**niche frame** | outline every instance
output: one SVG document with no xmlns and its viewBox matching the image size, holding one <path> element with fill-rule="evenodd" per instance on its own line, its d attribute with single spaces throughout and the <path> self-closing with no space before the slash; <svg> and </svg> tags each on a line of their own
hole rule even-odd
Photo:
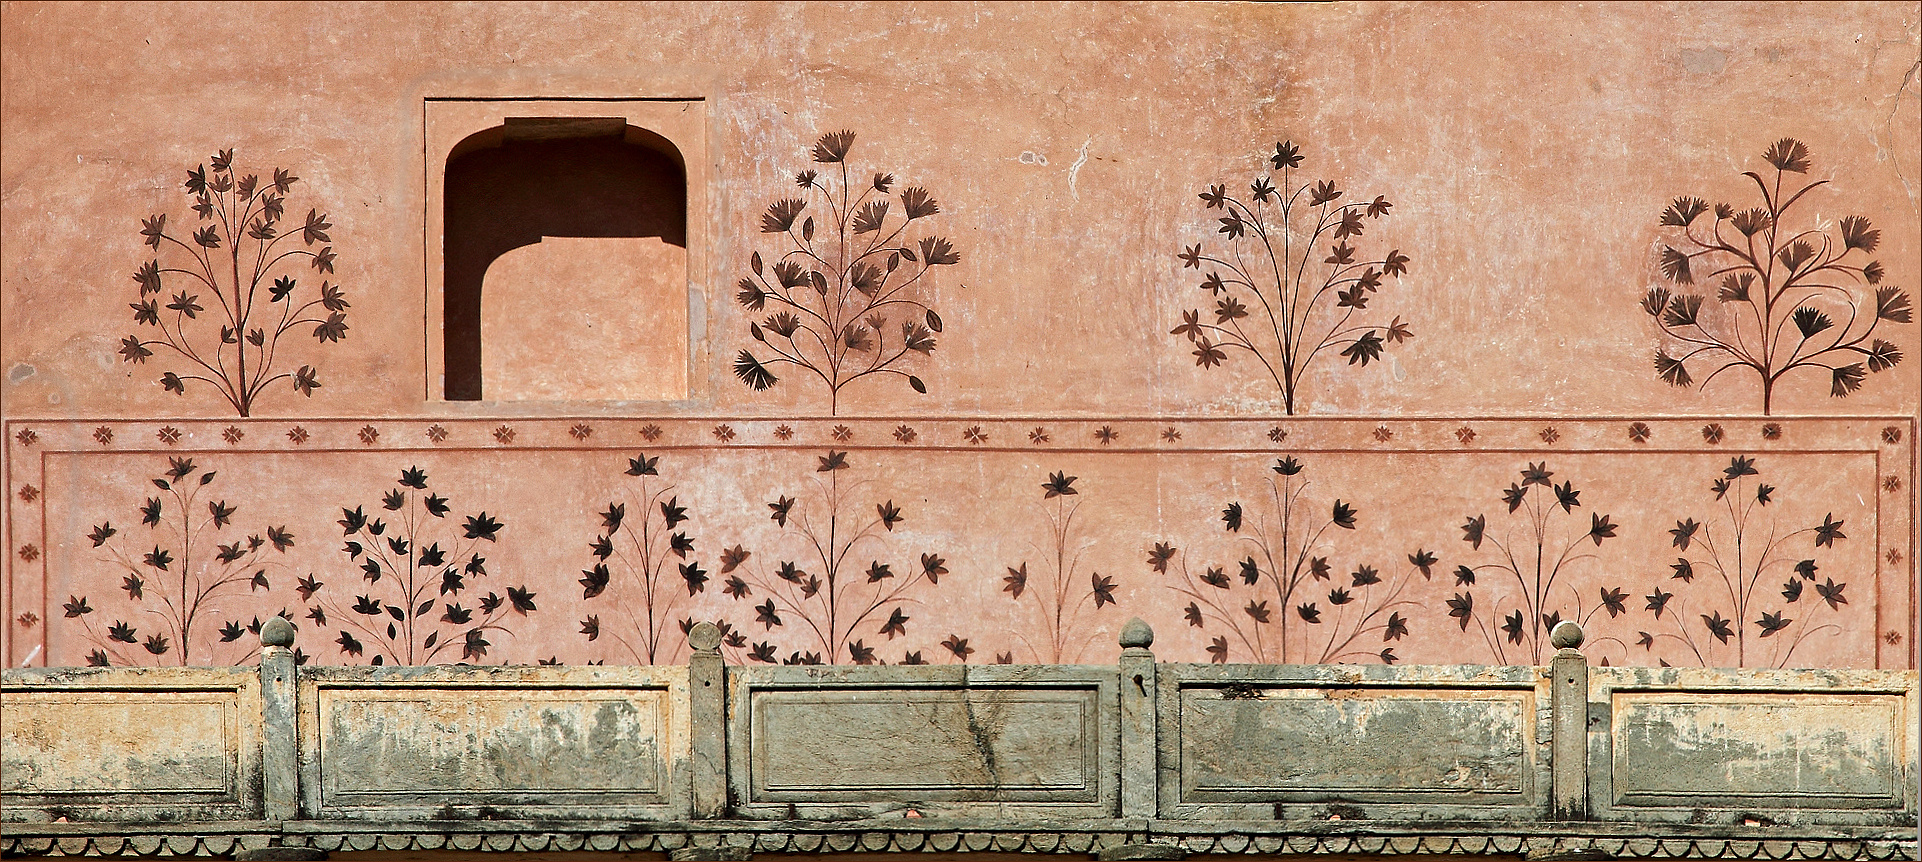
<svg viewBox="0 0 1922 862">
<path fill-rule="evenodd" d="M 634 96 L 589 96 L 424 95 L 420 97 L 423 312 L 421 338 L 424 359 L 420 393 L 424 402 L 441 405 L 560 407 L 575 410 L 596 405 L 611 407 L 634 404 L 672 405 L 707 401 L 711 391 L 706 323 L 710 309 L 709 285 L 714 283 L 712 269 L 722 229 L 714 212 L 718 149 L 714 144 L 715 105 L 705 87 L 672 87 L 672 95 Z M 508 118 L 603 118 L 616 117 L 665 139 L 680 151 L 686 179 L 686 294 L 688 323 L 684 397 L 679 399 L 582 400 L 578 401 L 504 400 L 451 400 L 445 397 L 446 354 L 444 336 L 446 166 L 457 145 L 478 133 L 502 126 Z"/>
</svg>

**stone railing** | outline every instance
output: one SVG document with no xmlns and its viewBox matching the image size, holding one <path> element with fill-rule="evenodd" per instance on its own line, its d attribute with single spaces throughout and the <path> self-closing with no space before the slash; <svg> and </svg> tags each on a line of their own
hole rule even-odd
<svg viewBox="0 0 1922 862">
<path fill-rule="evenodd" d="M 1291 666 L 1156 664 L 1146 624 L 1128 625 L 1118 666 L 724 667 L 715 629 L 700 625 L 688 666 L 295 668 L 289 624 L 266 625 L 259 669 L 9 669 L 4 678 L 4 775 L 0 780 L 5 855 L 231 855 L 241 858 L 316 859 L 333 850 L 652 851 L 683 859 L 743 859 L 754 854 L 860 852 L 1038 852 L 1156 860 L 1195 854 L 1458 854 L 1564 857 L 1916 858 L 1918 677 L 1914 671 L 1782 671 L 1589 668 L 1572 622 L 1558 627 L 1551 667 Z"/>
</svg>

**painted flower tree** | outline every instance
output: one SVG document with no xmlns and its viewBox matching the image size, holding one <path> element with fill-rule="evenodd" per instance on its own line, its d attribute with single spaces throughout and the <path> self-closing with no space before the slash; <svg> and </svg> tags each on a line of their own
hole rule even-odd
<svg viewBox="0 0 1922 862">
<path fill-rule="evenodd" d="M 697 621 L 679 610 L 706 591 L 709 574 L 692 555 L 696 542 L 679 526 L 691 518 L 670 485 L 655 486 L 650 478 L 658 479 L 660 457 L 642 454 L 629 460 L 625 475 L 638 479 L 638 497 L 609 502 L 601 517 L 601 531 L 589 546 L 596 562 L 582 574 L 583 599 L 605 606 L 613 613 L 605 623 L 600 612 L 582 619 L 580 631 L 590 643 L 605 636 L 621 646 L 634 662 L 647 665 L 673 663 L 685 657 L 687 636 Z M 722 631 L 724 647 L 745 648 L 745 637 L 725 621 L 715 621 Z M 746 555 L 737 549 L 722 554 L 730 573 Z M 638 501 L 638 510 L 630 516 L 627 502 Z"/>
<path fill-rule="evenodd" d="M 1813 165 L 1808 147 L 1800 141 L 1783 137 L 1762 155 L 1774 173 L 1744 172 L 1760 193 L 1761 205 L 1737 211 L 1733 205 L 1690 196 L 1677 197 L 1661 214 L 1661 225 L 1672 230 L 1675 245 L 1663 245 L 1660 272 L 1678 288 L 1652 287 L 1641 305 L 1660 327 L 1665 342 L 1654 354 L 1654 369 L 1664 381 L 1679 387 L 1707 384 L 1726 371 L 1755 375 L 1761 387 L 1763 414 L 1770 413 L 1777 384 L 1793 371 L 1828 373 L 1831 397 L 1846 397 L 1859 389 L 1868 375 L 1896 366 L 1903 356 L 1895 343 L 1876 336 L 1885 324 L 1911 324 L 1914 315 L 1909 294 L 1894 286 L 1880 285 L 1886 270 L 1870 256 L 1880 244 L 1880 233 L 1864 215 L 1845 216 L 1831 230 L 1818 216 L 1799 231 L 1786 225 L 1793 208 L 1829 180 L 1804 181 Z M 1713 306 L 1694 287 L 1716 284 Z"/>
<path fill-rule="evenodd" d="M 258 398 L 270 385 L 286 379 L 293 390 L 310 397 L 321 384 L 312 364 L 287 371 L 280 347 L 284 337 L 306 331 L 323 344 L 345 338 L 348 303 L 339 286 L 323 279 L 317 288 L 303 289 L 292 270 L 303 260 L 314 274 L 333 274 L 336 256 L 330 242 L 328 217 L 311 208 L 300 228 L 288 231 L 281 223 L 289 193 L 298 179 L 279 167 L 264 184 L 257 174 L 238 175 L 233 167 L 234 151 L 228 148 L 189 172 L 184 187 L 201 224 L 186 234 L 170 233 L 165 212 L 143 220 L 143 240 L 155 254 L 132 275 L 140 294 L 131 306 L 136 324 L 158 334 L 126 336 L 118 349 L 124 361 L 141 365 L 163 347 L 187 364 L 183 371 L 165 371 L 159 381 L 166 390 L 184 395 L 189 382 L 209 385 L 242 417 L 251 415 Z M 299 246 L 282 244 L 298 235 Z"/>
<path fill-rule="evenodd" d="M 1844 584 L 1824 575 L 1818 583 L 1819 564 L 1812 555 L 1847 538 L 1841 522 L 1826 514 L 1822 523 L 1781 533 L 1772 505 L 1778 488 L 1761 481 L 1761 471 L 1752 457 L 1736 456 L 1710 486 L 1717 504 L 1714 517 L 1699 521 L 1693 517 L 1681 518 L 1669 532 L 1677 557 L 1670 580 L 1691 586 L 1698 577 L 1704 582 L 1685 595 L 1656 586 L 1645 599 L 1645 610 L 1668 631 L 1640 632 L 1637 644 L 1652 653 L 1659 642 L 1674 641 L 1686 648 L 1696 663 L 1705 666 L 1748 666 L 1756 662 L 1783 668 L 1806 639 L 1818 633 L 1840 634 L 1837 623 L 1812 624 L 1825 605 L 1831 618 L 1847 603 Z M 1790 541 L 1809 536 L 1809 558 L 1795 560 Z M 1775 644 L 1763 657 L 1764 641 Z M 1803 611 L 1789 617 L 1799 603 Z M 1776 603 L 1771 611 L 1764 602 Z"/>
<path fill-rule="evenodd" d="M 1012 635 L 1023 642 L 1038 662 L 1060 664 L 1067 660 L 1078 660 L 1092 634 L 1077 634 L 1084 613 L 1099 611 L 1103 606 L 1116 604 L 1114 579 L 1093 571 L 1084 582 L 1078 575 L 1081 553 L 1094 542 L 1080 538 L 1075 529 L 1075 517 L 1079 509 L 1079 490 L 1073 486 L 1078 477 L 1054 471 L 1041 486 L 1043 514 L 1049 525 L 1049 543 L 1041 550 L 1041 562 L 1031 575 L 1028 560 L 1007 568 L 1002 591 L 1018 604 L 1026 596 L 1040 625 L 1029 628 L 1041 632 L 1046 638 L 1031 640 L 1018 630 Z"/>
<path fill-rule="evenodd" d="M 1303 162 L 1299 147 L 1284 141 L 1269 160 L 1282 179 L 1278 188 L 1269 175 L 1256 177 L 1246 200 L 1228 192 L 1224 184 L 1212 185 L 1199 196 L 1209 210 L 1222 210 L 1217 230 L 1227 241 L 1226 250 L 1205 252 L 1199 242 L 1178 255 L 1185 268 L 1210 269 L 1200 285 L 1215 305 L 1207 321 L 1201 308 L 1188 310 L 1171 334 L 1187 338 L 1199 367 L 1223 367 L 1232 348 L 1248 353 L 1277 384 L 1286 413 L 1293 415 L 1302 401 L 1303 380 L 1314 361 L 1326 351 L 1335 351 L 1351 365 L 1365 366 L 1379 358 L 1386 347 L 1413 336 L 1399 316 L 1383 326 L 1368 307 L 1386 277 L 1406 274 L 1409 257 L 1394 249 L 1377 258 L 1360 252 L 1360 240 L 1370 223 L 1387 215 L 1392 205 L 1383 195 L 1339 204 L 1345 192 L 1332 180 L 1296 182 L 1295 172 Z"/>
<path fill-rule="evenodd" d="M 1578 564 L 1598 559 L 1596 553 L 1582 549 L 1585 541 L 1599 548 L 1605 540 L 1616 538 L 1619 526 L 1606 514 L 1590 513 L 1586 530 L 1573 510 L 1582 506 L 1579 489 L 1570 480 L 1554 483 L 1554 473 L 1545 463 L 1530 463 L 1502 494 L 1508 523 L 1491 528 L 1487 514 L 1472 515 L 1461 527 L 1463 539 L 1485 561 L 1458 566 L 1454 571 L 1458 591 L 1444 603 L 1464 633 L 1472 623 L 1498 664 L 1541 664 L 1549 633 L 1562 619 L 1573 619 L 1587 628 L 1594 615 L 1605 611 L 1612 620 L 1626 611 L 1627 594 L 1618 587 L 1601 587 L 1593 605 L 1567 580 Z M 1590 637 L 1591 644 L 1621 643 L 1616 637 Z M 1488 621 L 1498 618 L 1499 637 Z"/>
<path fill-rule="evenodd" d="M 363 584 L 330 592 L 316 574 L 298 579 L 297 590 L 308 607 L 307 615 L 317 626 L 337 628 L 340 654 L 376 665 L 418 665 L 434 663 L 458 647 L 460 662 L 486 658 L 491 647 L 490 633 L 511 635 L 513 620 L 536 610 L 536 594 L 525 586 L 505 587 L 505 596 L 491 590 L 468 608 L 462 594 L 475 586 L 468 581 L 489 575 L 481 543 L 496 544 L 503 523 L 483 511 L 457 525 L 448 517 L 452 510 L 449 499 L 429 489 L 426 471 L 412 466 L 402 471 L 395 487 L 384 494 L 379 507 L 391 516 L 369 515 L 363 506 L 342 510 L 343 552 L 358 565 Z"/>
<path fill-rule="evenodd" d="M 1414 573 L 1428 579 L 1439 559 L 1425 549 L 1408 555 L 1409 566 L 1389 581 L 1376 566 L 1358 563 L 1345 584 L 1337 581 L 1335 568 L 1323 553 L 1332 542 L 1329 530 L 1357 530 L 1358 508 L 1336 498 L 1325 510 L 1304 498 L 1311 483 L 1301 477 L 1305 466 L 1293 456 L 1278 459 L 1268 480 L 1271 505 L 1251 517 L 1241 501 L 1231 501 L 1221 512 L 1222 529 L 1236 536 L 1245 553 L 1232 577 L 1227 566 L 1207 565 L 1198 577 L 1178 548 L 1158 542 L 1148 554 L 1149 566 L 1162 575 L 1177 565 L 1180 582 L 1169 586 L 1189 600 L 1183 615 L 1191 627 L 1226 633 L 1214 635 L 1207 649 L 1213 662 L 1224 663 L 1235 653 L 1257 663 L 1324 663 L 1371 659 L 1393 664 L 1399 660 L 1392 644 L 1409 634 L 1409 621 L 1400 611 L 1417 603 L 1402 596 Z"/>
<path fill-rule="evenodd" d="M 751 603 L 764 633 L 780 628 L 798 638 L 784 658 L 773 641 L 755 641 L 748 657 L 756 662 L 794 664 L 876 663 L 881 660 L 867 638 L 895 639 L 906 634 L 910 616 L 905 610 L 922 584 L 936 585 L 947 571 L 945 559 L 934 552 L 920 554 L 918 566 L 911 563 L 900 570 L 878 558 L 888 536 L 907 516 L 890 500 L 868 506 L 854 502 L 867 482 L 842 479 L 851 466 L 846 452 L 832 450 L 817 458 L 814 506 L 783 494 L 767 504 L 771 519 L 801 552 L 799 557 L 781 560 L 771 571 L 753 562 L 753 553 L 738 545 L 722 554 L 722 591 L 732 599 Z M 905 654 L 902 663 L 924 663 L 918 651 Z"/>
<path fill-rule="evenodd" d="M 204 617 L 216 612 L 223 602 L 273 586 L 267 572 L 286 568 L 281 558 L 295 539 L 284 526 L 268 526 L 264 532 L 241 536 L 229 533 L 240 507 L 221 498 L 207 499 L 218 472 L 199 467 L 191 458 L 170 457 L 168 470 L 150 481 L 160 492 L 138 508 L 147 535 L 130 549 L 122 545 L 122 529 L 107 521 L 94 526 L 86 538 L 122 573 L 121 588 L 137 613 L 101 630 L 90 617 L 96 610 L 85 596 L 70 596 L 64 607 L 66 619 L 80 619 L 95 647 L 88 657 L 89 665 L 171 663 L 185 666 L 197 660 L 232 665 L 250 659 L 258 647 L 258 640 L 242 637 L 248 630 L 257 634 L 262 620 L 228 619 L 209 637 Z M 141 629 L 149 617 L 158 623 L 142 637 Z"/>
<path fill-rule="evenodd" d="M 892 198 L 894 175 L 876 172 L 868 181 L 854 175 L 846 158 L 856 137 L 850 130 L 824 135 L 813 146 L 812 157 L 829 175 L 808 168 L 794 178 L 802 196 L 777 200 L 761 218 L 761 232 L 778 236 L 781 246 L 768 263 L 757 250 L 750 258 L 751 275 L 740 280 L 737 301 L 751 312 L 772 311 L 764 320 L 750 323 L 750 335 L 766 349 L 765 360 L 749 349 L 739 351 L 733 372 L 754 391 L 768 390 L 780 381 L 775 367 L 785 365 L 818 378 L 828 388 L 831 414 L 837 412 L 841 389 L 865 377 L 900 376 L 917 392 L 926 393 L 924 381 L 904 368 L 914 354 L 929 356 L 944 325 L 925 294 L 934 267 L 957 264 L 961 258 L 948 238 L 922 232 L 926 219 L 941 212 L 938 202 L 922 187 L 908 187 Z"/>
</svg>

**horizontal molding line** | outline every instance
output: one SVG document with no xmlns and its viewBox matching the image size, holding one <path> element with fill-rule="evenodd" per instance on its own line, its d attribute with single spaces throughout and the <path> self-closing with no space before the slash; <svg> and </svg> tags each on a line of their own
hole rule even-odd
<svg viewBox="0 0 1922 862">
<path fill-rule="evenodd" d="M 1631 435 L 1633 426 L 1599 420 L 1562 420 L 1544 425 L 1524 420 L 1481 421 L 1478 426 L 1433 420 L 1371 423 L 1337 419 L 1273 424 L 1266 420 L 1005 420 L 946 419 L 894 420 L 629 419 L 454 419 L 41 421 L 8 419 L 5 432 L 10 453 L 51 452 L 540 451 L 657 448 L 661 449 L 772 450 L 832 448 L 868 451 L 1042 451 L 1080 453 L 1291 452 L 1355 453 L 1647 453 L 1762 452 L 1793 454 L 1871 452 L 1914 456 L 1913 419 L 1776 421 L 1757 427 L 1649 425 L 1647 435 Z"/>
<path fill-rule="evenodd" d="M 757 829 L 748 824 L 698 832 L 669 829 L 636 831 L 623 824 L 501 823 L 425 827 L 420 823 L 327 824 L 324 830 L 196 833 L 191 824 L 124 834 L 22 829 L 0 839 L 0 851 L 10 856 L 105 856 L 134 857 L 219 856 L 274 846 L 332 851 L 432 851 L 436 850 L 673 852 L 687 850 L 723 851 L 737 855 L 800 853 L 1020 853 L 1091 856 L 1136 844 L 1195 855 L 1526 855 L 1541 858 L 1617 858 L 1890 860 L 1916 858 L 1917 841 L 1898 832 L 1861 836 L 1816 835 L 1806 831 L 1742 830 L 1707 836 L 1638 833 L 1632 836 L 1586 829 L 1539 832 L 1517 828 L 1454 830 L 1441 826 L 1343 834 L 1277 833 L 1249 830 L 1208 834 L 1159 832 L 1153 824 L 1127 824 L 1133 829 L 1013 831 L 957 828 L 951 831 L 906 831 L 842 826 L 831 830 Z"/>
<path fill-rule="evenodd" d="M 190 423 L 393 422 L 619 421 L 624 422 L 669 421 L 816 422 L 825 423 L 942 421 L 965 422 L 1154 422 L 1267 423 L 1511 422 L 1522 423 L 1599 422 L 1861 422 L 1918 422 L 1915 413 L 1787 415 L 1779 414 L 1605 414 L 1537 415 L 1515 414 L 1353 415 L 1198 415 L 1176 414 L 981 414 L 961 413 L 882 415 L 702 414 L 625 412 L 621 413 L 427 414 L 390 413 L 355 415 L 252 416 L 248 417 L 123 415 L 76 417 L 68 415 L 35 416 L 16 412 L 6 419 L 8 424 Z"/>
</svg>

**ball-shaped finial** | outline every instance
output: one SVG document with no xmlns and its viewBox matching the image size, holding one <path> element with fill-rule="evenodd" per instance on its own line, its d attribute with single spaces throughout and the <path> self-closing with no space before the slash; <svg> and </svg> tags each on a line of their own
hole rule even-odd
<svg viewBox="0 0 1922 862">
<path fill-rule="evenodd" d="M 260 630 L 260 637 L 263 645 L 277 647 L 288 647 L 294 643 L 296 635 L 295 626 L 286 618 L 276 615 L 268 619 L 262 626 Z"/>
<path fill-rule="evenodd" d="M 717 650 L 722 641 L 722 632 L 713 622 L 703 621 L 695 624 L 688 633 L 688 643 L 691 649 L 701 652 L 711 652 Z"/>
<path fill-rule="evenodd" d="M 1550 633 L 1550 644 L 1558 649 L 1577 649 L 1585 642 L 1585 635 L 1579 624 L 1572 620 L 1563 620 L 1555 625 Z"/>
<path fill-rule="evenodd" d="M 1151 626 L 1137 616 L 1127 622 L 1122 629 L 1119 636 L 1119 644 L 1125 648 L 1149 648 L 1154 642 L 1154 633 Z"/>
</svg>

